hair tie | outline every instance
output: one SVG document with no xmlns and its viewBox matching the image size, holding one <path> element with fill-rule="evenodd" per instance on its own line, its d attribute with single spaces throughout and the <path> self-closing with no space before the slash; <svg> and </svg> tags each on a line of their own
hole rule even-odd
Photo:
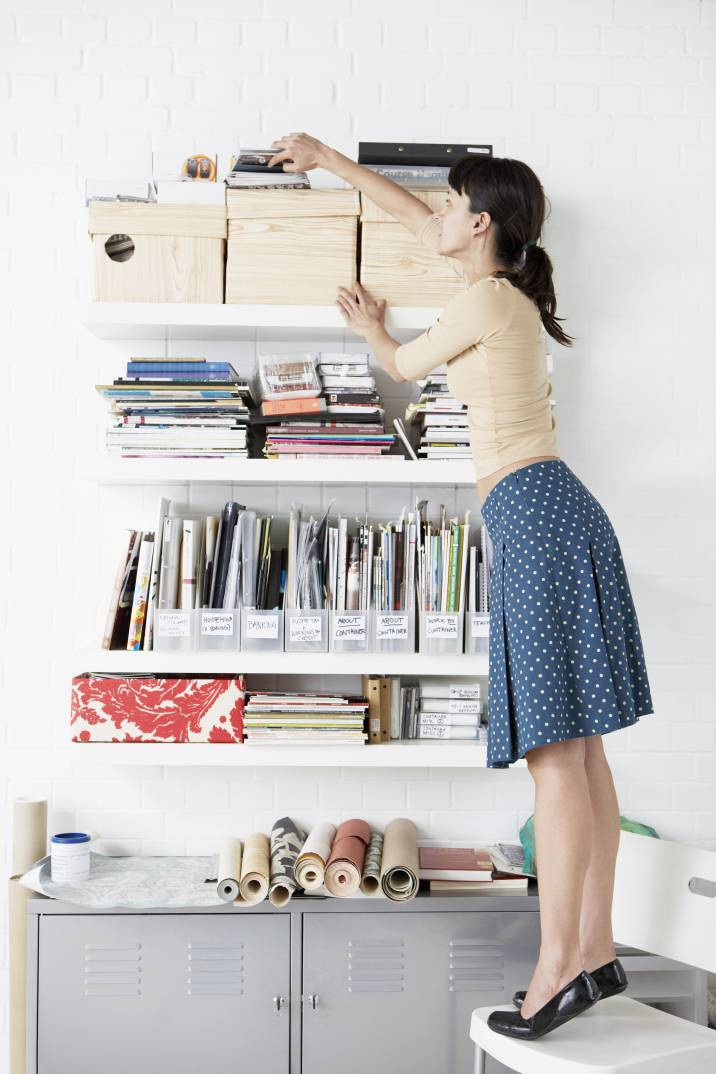
<svg viewBox="0 0 716 1074">
<path fill-rule="evenodd" d="M 532 246 L 537 246 L 538 244 L 537 240 L 527 240 L 529 241 L 525 242 L 522 248 L 523 251 L 526 251 L 527 247 Z"/>
</svg>

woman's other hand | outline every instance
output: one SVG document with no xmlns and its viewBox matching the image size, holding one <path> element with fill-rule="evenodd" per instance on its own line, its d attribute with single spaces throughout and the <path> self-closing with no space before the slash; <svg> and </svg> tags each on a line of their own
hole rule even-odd
<svg viewBox="0 0 716 1074">
<path fill-rule="evenodd" d="M 272 143 L 271 148 L 277 151 L 269 161 L 269 167 L 283 162 L 283 171 L 290 172 L 308 171 L 324 165 L 330 149 L 317 139 L 301 132 L 294 132 Z"/>
<path fill-rule="evenodd" d="M 347 326 L 358 335 L 367 339 L 376 328 L 383 328 L 386 308 L 386 301 L 373 299 L 359 283 L 355 283 L 351 289 L 339 287 L 336 302 Z"/>
</svg>

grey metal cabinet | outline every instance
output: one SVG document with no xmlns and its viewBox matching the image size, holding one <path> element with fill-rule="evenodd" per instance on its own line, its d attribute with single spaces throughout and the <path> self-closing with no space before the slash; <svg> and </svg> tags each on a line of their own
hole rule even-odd
<svg viewBox="0 0 716 1074">
<path fill-rule="evenodd" d="M 132 914 L 81 914 L 40 916 L 37 989 L 37 1074 L 124 1074 L 131 1070 L 138 1074 L 195 1074 L 199 1070 L 255 1070 L 265 1074 L 285 1074 L 289 1069 L 290 923 L 288 915 Z"/>
<path fill-rule="evenodd" d="M 367 1071 L 408 1071 L 412 1074 L 470 1074 L 473 1062 L 469 1032 L 470 1014 L 475 1007 L 509 1002 L 513 991 L 528 982 L 539 952 L 539 923 L 537 914 L 505 912 L 444 912 L 412 913 L 404 909 L 400 914 L 304 913 L 302 1074 L 363 1074 Z M 491 1061 L 490 1074 L 507 1069 Z"/>
</svg>

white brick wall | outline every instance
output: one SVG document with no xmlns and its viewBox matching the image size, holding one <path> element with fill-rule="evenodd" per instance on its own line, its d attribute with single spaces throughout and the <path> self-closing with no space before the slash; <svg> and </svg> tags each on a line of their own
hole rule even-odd
<svg viewBox="0 0 716 1074">
<path fill-rule="evenodd" d="M 532 783 L 528 771 L 211 769 L 98 768 L 66 759 L 68 688 L 75 646 L 97 637 L 113 568 L 99 547 L 120 525 L 150 523 L 158 489 L 103 489 L 80 479 L 84 460 L 100 441 L 105 418 L 91 385 L 117 373 L 128 352 L 122 345 L 99 344 L 79 326 L 88 260 L 83 196 L 85 177 L 149 174 L 152 147 L 232 151 L 238 139 L 268 141 L 292 129 L 306 129 L 352 153 L 358 139 L 480 140 L 537 168 L 553 205 L 545 240 L 556 264 L 560 311 L 578 342 L 570 352 L 553 347 L 561 454 L 607 508 L 620 538 L 640 619 L 657 712 L 635 728 L 605 737 L 624 815 L 655 825 L 662 836 L 716 847 L 715 598 L 715 388 L 713 289 L 716 62 L 715 0 L 455 0 L 443 18 L 424 0 L 313 0 L 298 13 L 294 0 L 203 0 L 101 0 L 88 7 L 82 0 L 3 0 L 0 12 L 0 287 L 4 310 L 0 375 L 0 499 L 13 513 L 0 529 L 5 584 L 0 591 L 2 861 L 7 867 L 10 807 L 16 794 L 48 794 L 52 829 L 92 828 L 104 833 L 107 849 L 154 853 L 207 851 L 219 834 L 247 832 L 290 810 L 303 822 L 361 814 L 378 825 L 406 811 L 426 834 L 513 839 L 532 810 Z M 341 508 L 392 513 L 394 500 L 386 490 L 338 490 Z M 250 492 L 253 505 L 286 508 L 294 493 L 268 487 Z M 198 353 L 234 356 L 248 370 L 252 349 L 197 341 Z M 197 488 L 186 493 L 193 503 L 219 504 L 232 490 Z M 390 406 L 401 409 L 394 385 L 383 379 Z M 453 506 L 478 506 L 469 490 Z M 153 344 L 139 341 L 131 351 L 153 353 Z"/>
</svg>

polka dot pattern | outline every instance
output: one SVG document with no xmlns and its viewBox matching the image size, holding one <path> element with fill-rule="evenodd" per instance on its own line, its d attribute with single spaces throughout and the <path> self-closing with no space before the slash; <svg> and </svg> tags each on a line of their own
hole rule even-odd
<svg viewBox="0 0 716 1074">
<path fill-rule="evenodd" d="M 492 489 L 481 508 L 492 546 L 490 605 L 487 768 L 505 768 L 537 746 L 573 738 L 607 733 L 633 724 L 643 715 L 654 712 L 637 618 L 617 536 L 603 507 L 562 459 L 531 463 L 505 476 Z"/>
</svg>

